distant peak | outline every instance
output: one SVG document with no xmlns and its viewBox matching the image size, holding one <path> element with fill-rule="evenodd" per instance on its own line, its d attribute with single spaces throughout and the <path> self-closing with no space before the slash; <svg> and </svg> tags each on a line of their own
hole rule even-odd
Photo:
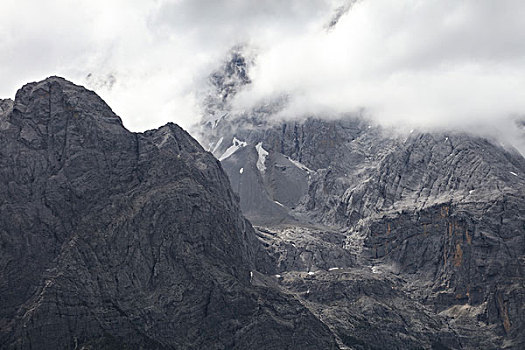
<svg viewBox="0 0 525 350">
<path fill-rule="evenodd" d="M 343 4 L 335 9 L 334 13 L 332 17 L 326 27 L 327 30 L 329 31 L 336 27 L 342 17 L 348 13 L 353 6 L 357 1 L 358 0 L 345 0 Z"/>
</svg>

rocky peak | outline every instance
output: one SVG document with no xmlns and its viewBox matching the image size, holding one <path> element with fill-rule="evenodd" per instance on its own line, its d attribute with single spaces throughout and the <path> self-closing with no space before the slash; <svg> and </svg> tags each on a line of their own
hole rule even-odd
<svg viewBox="0 0 525 350">
<path fill-rule="evenodd" d="M 13 100 L 9 99 L 0 99 L 0 116 L 2 116 L 8 113 L 12 108 L 13 104 Z"/>
<path fill-rule="evenodd" d="M 123 129 L 122 121 L 101 98 L 92 91 L 88 90 L 81 86 L 76 85 L 60 77 L 53 76 L 39 82 L 35 82 L 24 85 L 21 89 L 17 91 L 13 107 L 13 115 L 14 121 L 21 119 L 26 119 L 29 115 L 34 122 L 39 124 L 51 122 L 58 119 L 63 119 L 74 118 L 83 120 L 87 119 L 91 123 L 104 129 L 103 125 L 118 125 Z M 119 130 L 113 128 L 109 129 Z"/>
<path fill-rule="evenodd" d="M 224 102 L 234 96 L 242 86 L 250 84 L 251 81 L 248 75 L 248 61 L 243 52 L 242 47 L 235 47 L 230 52 L 229 56 L 223 66 L 211 74 L 209 79 L 211 84 L 215 89 L 215 91 Z"/>
<path fill-rule="evenodd" d="M 525 343 L 523 333 L 525 276 L 523 266 L 525 260 L 524 239 L 525 158 L 517 151 L 494 140 L 451 130 L 426 132 L 413 130 L 404 134 L 388 131 L 359 116 L 345 115 L 338 119 L 320 117 L 276 121 L 273 108 L 251 110 L 224 118 L 210 128 L 202 128 L 200 138 L 221 162 L 240 200 L 242 211 L 258 228 L 259 235 L 277 262 L 280 286 L 296 293 L 338 336 L 339 342 L 351 348 L 412 348 L 408 339 L 418 339 L 413 348 L 522 349 Z M 341 297 L 351 284 L 356 285 L 370 272 L 380 285 L 394 283 L 386 288 L 411 300 L 395 302 L 394 308 L 401 305 L 393 314 L 404 321 L 384 321 L 389 318 L 380 305 L 393 306 L 384 295 L 374 300 L 372 289 Z M 433 331 L 397 340 L 393 334 L 406 334 L 408 327 L 400 331 L 382 331 L 385 326 L 405 328 L 407 320 L 425 319 L 423 329 L 428 329 L 428 320 L 437 329 L 445 329 L 440 324 L 448 324 L 455 335 Z M 427 310 L 426 315 L 401 316 L 409 309 Z M 320 293 L 320 305 L 315 300 L 316 283 L 328 289 Z M 344 276 L 354 274 L 347 288 L 339 285 Z M 354 311 L 354 297 L 359 299 L 360 307 Z M 369 331 L 358 334 L 362 322 Z"/>
<path fill-rule="evenodd" d="M 177 125 L 171 124 L 142 133 L 132 133 L 124 128 L 120 119 L 95 93 L 56 76 L 40 82 L 28 84 L 18 91 L 11 111 L 2 117 L 5 121 L 0 129 L 0 344 L 6 349 L 127 348 L 166 349 L 177 348 L 277 348 L 294 345 L 299 348 L 335 348 L 335 342 L 329 330 L 295 299 L 275 288 L 254 285 L 259 272 L 272 272 L 271 257 L 264 251 L 251 226 L 241 214 L 238 201 L 219 162 Z"/>
<path fill-rule="evenodd" d="M 209 88 L 204 94 L 204 98 L 202 102 L 205 115 L 203 116 L 202 125 L 207 128 L 215 128 L 222 118 L 227 117 L 231 109 L 231 99 L 245 86 L 251 84 L 251 80 L 249 76 L 250 60 L 245 52 L 245 48 L 241 46 L 236 46 L 230 50 L 227 57 L 221 66 L 210 74 L 208 78 Z"/>
</svg>

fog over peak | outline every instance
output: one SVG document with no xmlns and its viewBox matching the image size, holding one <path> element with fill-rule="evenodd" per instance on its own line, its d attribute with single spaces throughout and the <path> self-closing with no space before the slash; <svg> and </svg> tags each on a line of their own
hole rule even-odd
<svg viewBox="0 0 525 350">
<path fill-rule="evenodd" d="M 514 0 L 503 1 L 405 0 L 395 2 L 384 0 L 297 0 L 287 1 L 267 0 L 254 2 L 219 0 L 98 1 L 78 1 L 73 7 L 68 0 L 22 1 L 6 0 L 0 14 L 0 68 L 2 78 L 0 97 L 10 97 L 25 82 L 56 74 L 86 85 L 100 94 L 132 130 L 145 130 L 172 120 L 186 128 L 199 121 L 203 112 L 200 94 L 208 83 L 208 75 L 215 70 L 231 48 L 241 44 L 252 51 L 254 59 L 250 72 L 251 83 L 236 96 L 232 104 L 239 109 L 246 110 L 276 96 L 287 96 L 289 103 L 281 115 L 293 118 L 306 114 L 319 116 L 361 111 L 380 124 L 424 128 L 446 128 L 502 134 L 517 133 L 515 120 L 521 120 L 525 112 L 525 30 L 521 24 L 525 14 L 525 2 Z"/>
<path fill-rule="evenodd" d="M 386 1 L 359 1 L 343 15 L 332 30 L 287 37 L 261 53 L 252 75 L 253 82 L 251 90 L 245 92 L 240 101 L 244 105 L 280 90 L 294 96 L 297 102 L 291 107 L 313 112 L 325 109 L 342 112 L 365 108 L 373 118 L 389 123 L 406 122 L 422 125 L 469 124 L 473 121 L 484 123 L 519 114 L 525 108 L 524 87 L 525 51 L 520 43 L 524 38 L 524 30 L 520 28 L 520 5 L 489 6 L 488 2 L 438 2 L 404 1 L 403 6 Z"/>
</svg>

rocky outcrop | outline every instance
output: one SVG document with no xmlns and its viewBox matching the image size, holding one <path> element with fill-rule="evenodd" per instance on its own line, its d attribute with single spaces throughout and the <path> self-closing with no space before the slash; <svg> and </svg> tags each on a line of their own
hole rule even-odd
<svg viewBox="0 0 525 350">
<path fill-rule="evenodd" d="M 28 84 L 18 91 L 12 107 L 3 102 L 0 129 L 0 341 L 5 349 L 108 349 L 112 348 L 181 349 L 239 349 L 256 348 L 277 349 L 288 348 L 303 349 L 336 348 L 334 337 L 327 327 L 296 299 L 272 286 L 254 285 L 253 278 L 256 269 L 264 273 L 275 273 L 270 256 L 264 251 L 251 226 L 240 214 L 237 199 L 219 163 L 182 129 L 172 123 L 144 133 L 132 133 L 124 128 L 120 119 L 95 93 L 53 76 L 41 82 Z"/>
<path fill-rule="evenodd" d="M 303 226 L 299 223 L 290 223 L 277 226 L 273 225 L 271 228 L 257 227 L 257 234 L 273 258 L 277 274 L 293 271 L 307 272 L 312 276 L 316 271 L 355 267 L 357 263 L 358 254 L 349 247 L 346 246 L 346 237 L 343 233 L 332 230 L 327 227 Z"/>
<path fill-rule="evenodd" d="M 0 99 L 0 117 L 7 114 L 11 110 L 13 105 L 13 101 L 10 99 Z"/>
<path fill-rule="evenodd" d="M 298 295 L 302 302 L 328 326 L 336 336 L 341 349 L 458 349 L 464 348 L 454 328 L 448 325 L 445 317 L 438 315 L 426 306 L 411 298 L 401 289 L 402 283 L 399 279 L 392 279 L 369 269 L 349 268 L 340 268 L 329 271 L 319 271 L 314 274 L 309 274 L 293 272 L 282 274 L 280 285 Z"/>
<path fill-rule="evenodd" d="M 345 234 L 344 243 L 331 246 L 334 252 L 342 248 L 357 252 L 358 263 L 385 269 L 384 275 L 392 274 L 404 281 L 396 287 L 412 302 L 426 304 L 433 317 L 449 324 L 458 338 L 458 343 L 451 348 L 521 348 L 525 340 L 519 330 L 523 328 L 525 279 L 523 264 L 525 260 L 525 200 L 525 165 L 523 157 L 515 151 L 505 149 L 485 139 L 463 134 L 413 133 L 406 138 L 390 138 L 379 131 L 362 128 L 357 137 L 350 132 L 343 134 L 342 122 L 307 121 L 293 128 L 302 130 L 295 149 L 280 147 L 284 154 L 271 147 L 276 144 L 268 131 L 257 138 L 252 130 L 238 130 L 234 136 L 249 142 L 266 144 L 269 154 L 281 154 L 304 165 L 309 170 L 308 190 L 296 208 L 288 207 L 289 213 L 299 224 L 316 222 L 331 226 Z M 310 242 L 299 248 L 290 245 L 280 250 L 279 261 L 288 261 L 288 256 L 301 256 L 317 249 L 327 249 L 305 233 L 301 240 Z M 308 271 L 307 264 L 287 264 L 288 278 L 305 279 L 292 271 Z M 316 143 L 315 139 L 323 135 L 319 122 L 338 139 L 332 143 Z M 283 247 L 278 234 L 269 247 Z M 355 341 L 372 346 L 364 333 Z M 312 153 L 324 147 L 323 159 Z M 284 132 L 280 144 L 290 144 Z M 407 312 L 401 308 L 395 313 Z M 223 162 L 228 172 L 228 162 Z"/>
<path fill-rule="evenodd" d="M 392 137 L 374 126 L 368 127 L 364 121 L 348 119 L 340 121 L 309 120 L 295 123 L 292 130 L 301 130 L 287 135 L 288 125 L 280 127 L 273 125 L 264 130 L 229 127 L 237 138 L 250 145 L 261 143 L 272 156 L 266 162 L 267 169 L 275 167 L 271 160 L 278 155 L 299 163 L 308 171 L 308 187 L 299 203 L 285 206 L 298 227 L 305 224 L 323 224 L 332 227 L 330 231 L 344 233 L 343 244 L 335 244 L 330 248 L 323 247 L 326 243 L 304 231 L 296 241 L 309 243 L 284 245 L 281 235 L 264 235 L 271 254 L 277 253 L 278 260 L 290 278 L 305 279 L 292 271 L 309 271 L 309 263 L 297 263 L 313 252 L 347 250 L 355 254 L 358 264 L 384 269 L 383 277 L 392 274 L 403 281 L 398 287 L 410 301 L 426 305 L 433 316 L 450 325 L 459 340 L 453 348 L 521 348 L 525 340 L 519 330 L 523 328 L 525 279 L 523 264 L 525 260 L 525 181 L 525 161 L 517 151 L 501 147 L 486 139 L 459 133 L 421 133 L 416 131 L 405 137 Z M 363 334 L 356 339 L 371 346 L 370 340 Z M 291 179 L 284 172 L 278 181 L 285 183 Z M 226 171 L 230 174 L 230 163 L 223 161 Z M 271 192 L 262 180 L 263 191 Z M 249 161 L 235 166 L 248 167 Z M 235 188 L 237 176 L 230 179 Z M 266 230 L 272 231 L 271 223 Z"/>
<path fill-rule="evenodd" d="M 342 116 L 338 119 L 304 118 L 277 119 L 275 115 L 282 107 L 282 99 L 258 108 L 221 119 L 211 127 L 202 126 L 199 137 L 222 162 L 234 189 L 241 197 L 241 207 L 249 219 L 258 224 L 259 236 L 276 262 L 281 287 L 293 294 L 333 331 L 341 348 L 407 348 L 520 349 L 524 347 L 525 291 L 525 160 L 519 152 L 495 141 L 460 132 L 444 131 L 425 132 L 413 130 L 404 134 L 381 128 L 358 115 Z M 240 168 L 256 169 L 257 157 L 242 157 L 243 152 L 261 146 L 267 153 L 264 164 L 266 170 L 253 179 L 238 174 Z M 308 183 L 293 201 L 278 200 L 277 196 L 287 193 L 301 171 Z M 278 202 L 290 218 L 284 220 L 261 207 L 262 202 Z M 286 168 L 277 159 L 287 159 L 295 168 L 294 172 L 277 170 Z M 244 144 L 242 150 L 231 152 L 232 138 Z M 373 279 L 367 291 L 355 291 L 356 286 Z M 317 288 L 323 297 L 322 302 L 309 298 Z M 382 333 L 386 322 L 391 336 Z M 365 313 L 369 308 L 378 312 Z M 412 313 L 413 308 L 422 313 Z"/>
<path fill-rule="evenodd" d="M 453 133 L 449 134 L 437 133 L 416 133 L 390 151 L 369 174 L 368 180 L 346 190 L 342 198 L 342 203 L 338 211 L 342 213 L 338 220 L 350 219 L 347 225 L 353 224 L 359 219 L 391 210 L 412 209 L 420 209 L 444 202 L 466 203 L 471 202 L 486 203 L 502 194 L 523 192 L 525 181 L 523 174 L 525 167 L 525 159 L 515 151 L 505 149 L 479 137 Z"/>
</svg>

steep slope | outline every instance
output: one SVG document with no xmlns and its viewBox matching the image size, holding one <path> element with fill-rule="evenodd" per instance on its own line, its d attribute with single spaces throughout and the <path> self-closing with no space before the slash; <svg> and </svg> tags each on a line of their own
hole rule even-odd
<svg viewBox="0 0 525 350">
<path fill-rule="evenodd" d="M 279 349 L 335 348 L 335 343 L 328 329 L 292 296 L 273 288 L 254 285 L 255 268 L 267 273 L 272 272 L 271 258 L 262 250 L 251 226 L 240 214 L 237 200 L 219 163 L 182 129 L 172 123 L 141 134 L 126 131 L 121 121 L 95 93 L 53 76 L 41 82 L 28 84 L 18 91 L 14 103 L 3 102 L 0 124 L 0 343 L 2 348 L 24 349 L 129 348 L 164 349 L 237 349 L 256 348 Z"/>
<path fill-rule="evenodd" d="M 525 162 L 521 155 L 507 151 L 483 139 L 465 135 L 422 134 L 407 140 L 405 147 L 385 158 L 378 170 L 366 184 L 344 194 L 340 219 L 361 217 L 359 224 L 365 236 L 365 256 L 369 256 L 374 264 L 386 264 L 409 280 L 411 289 L 417 289 L 417 294 L 438 312 L 484 322 L 492 327 L 495 334 L 503 339 L 502 347 L 519 348 L 525 346 L 525 339 L 523 335 L 525 302 L 525 196 Z"/>
<path fill-rule="evenodd" d="M 463 134 L 424 133 L 414 132 L 406 138 L 392 138 L 374 127 L 361 127 L 356 135 L 343 125 L 364 125 L 360 120 L 324 121 L 311 119 L 301 123 L 293 123 L 293 135 L 277 131 L 289 128 L 287 124 L 260 129 L 231 127 L 236 138 L 247 141 L 246 149 L 260 143 L 268 150 L 266 168 L 279 168 L 270 160 L 278 155 L 300 163 L 308 172 L 308 189 L 299 203 L 286 207 L 291 218 L 289 225 L 322 224 L 341 231 L 346 237 L 342 246 L 356 255 L 361 264 L 375 266 L 404 280 L 396 288 L 404 290 L 410 298 L 428 305 L 436 317 L 446 316 L 450 318 L 465 348 L 492 348 L 505 347 L 519 349 L 525 342 L 521 330 L 524 326 L 525 254 L 525 161 L 519 153 L 507 150 L 485 139 Z M 287 260 L 290 254 L 300 257 L 307 252 L 326 249 L 311 240 L 300 248 L 289 245 L 278 259 Z M 263 223 L 249 210 L 245 213 L 258 224 L 270 227 L 283 221 L 278 217 L 266 217 Z M 270 241 L 269 246 L 282 247 L 283 232 L 279 229 Z M 255 187 L 239 180 L 242 175 L 231 177 L 233 186 Z M 311 235 L 309 229 L 303 229 L 292 242 Z M 253 161 L 235 165 L 235 169 L 253 166 Z M 228 174 L 235 171 L 225 159 L 223 163 Z M 321 268 L 342 266 L 332 259 L 333 263 L 325 263 Z M 293 180 L 282 171 L 281 184 Z M 291 270 L 308 271 L 304 265 L 294 265 Z M 364 333 L 358 342 L 371 340 Z M 271 193 L 271 188 L 267 185 L 260 191 Z M 341 244 L 333 244 L 332 251 L 340 249 Z"/>
<path fill-rule="evenodd" d="M 200 138 L 222 162 L 234 189 L 241 197 L 241 207 L 247 217 L 259 226 L 259 237 L 277 261 L 280 285 L 298 296 L 337 335 L 340 346 L 354 348 L 419 348 L 520 349 L 525 347 L 525 337 L 522 331 L 525 325 L 525 160 L 521 154 L 494 141 L 458 132 L 425 132 L 413 130 L 403 135 L 386 130 L 357 115 L 342 116 L 338 119 L 290 116 L 289 121 L 275 118 L 285 98 L 254 109 L 233 114 L 230 110 L 211 127 L 205 123 L 200 128 Z M 268 153 L 258 178 L 243 177 L 239 169 L 256 168 L 257 157 L 241 157 L 244 151 L 261 147 Z M 297 171 L 304 173 L 307 185 L 293 201 L 276 200 L 292 182 L 298 183 Z M 276 201 L 291 218 L 284 220 L 259 204 Z M 244 144 L 242 149 L 226 153 L 233 139 Z M 291 165 L 282 166 L 278 159 L 286 159 Z M 382 322 L 386 322 L 390 330 L 385 333 Z M 422 313 L 412 313 L 410 309 L 419 309 Z M 373 290 L 355 286 L 367 285 Z M 286 171 L 290 167 L 295 167 L 295 172 Z"/>
<path fill-rule="evenodd" d="M 8 113 L 11 109 L 13 105 L 13 101 L 10 99 L 0 99 L 0 116 L 2 116 Z"/>
</svg>

